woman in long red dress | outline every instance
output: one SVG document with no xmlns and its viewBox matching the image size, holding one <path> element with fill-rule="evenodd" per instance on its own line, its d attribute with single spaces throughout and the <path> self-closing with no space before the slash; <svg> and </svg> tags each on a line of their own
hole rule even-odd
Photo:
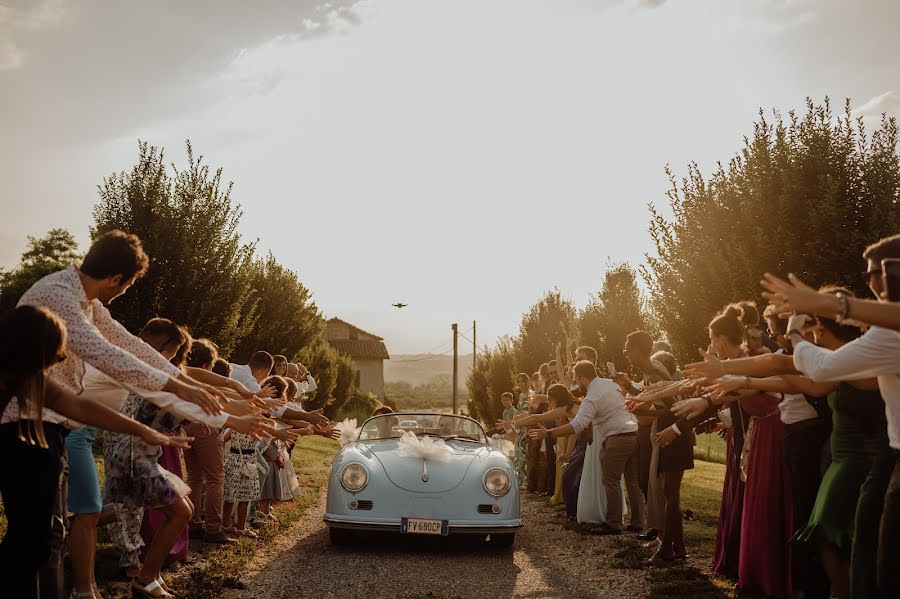
<svg viewBox="0 0 900 599">
<path fill-rule="evenodd" d="M 745 481 L 741 527 L 738 586 L 742 591 L 760 593 L 767 597 L 792 598 L 791 563 L 792 510 L 788 508 L 792 503 L 789 474 L 783 455 L 784 426 L 778 409 L 779 397 L 763 393 L 739 399 L 740 406 L 751 418 L 744 444 L 742 471 Z"/>
<path fill-rule="evenodd" d="M 730 419 L 730 424 L 726 431 L 727 447 L 726 458 L 726 470 L 716 535 L 716 541 L 713 562 L 713 572 L 732 578 L 738 578 L 741 540 L 741 530 L 745 487 L 740 470 L 744 436 L 749 417 L 741 407 L 737 401 L 721 411 Z M 745 357 L 746 353 L 743 347 L 745 332 L 741 319 L 741 310 L 735 306 L 728 306 L 709 323 L 710 351 L 721 359 L 732 359 Z"/>
</svg>

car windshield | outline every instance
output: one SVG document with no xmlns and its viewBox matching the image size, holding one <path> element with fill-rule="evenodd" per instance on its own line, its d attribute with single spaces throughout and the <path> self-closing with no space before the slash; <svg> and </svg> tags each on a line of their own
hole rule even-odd
<svg viewBox="0 0 900 599">
<path fill-rule="evenodd" d="M 380 439 L 399 438 L 406 432 L 411 432 L 419 436 L 429 435 L 449 439 L 456 439 L 481 443 L 487 443 L 482 427 L 473 420 L 463 417 L 447 414 L 405 414 L 385 414 L 374 417 L 365 422 L 360 432 L 359 441 Z"/>
</svg>

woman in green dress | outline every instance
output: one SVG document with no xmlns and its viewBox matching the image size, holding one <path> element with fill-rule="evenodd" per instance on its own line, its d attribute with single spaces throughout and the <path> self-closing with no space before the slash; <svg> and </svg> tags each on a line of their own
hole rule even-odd
<svg viewBox="0 0 900 599">
<path fill-rule="evenodd" d="M 842 382 L 828 397 L 828 403 L 832 411 L 833 427 L 831 438 L 832 461 L 823 478 L 809 522 L 794 535 L 794 542 L 810 542 L 817 545 L 832 583 L 832 594 L 837 597 L 851 597 L 851 557 L 861 557 L 855 543 L 855 531 L 854 522 L 862 486 L 873 466 L 875 458 L 887 445 L 887 426 L 883 399 L 877 390 L 863 390 Z M 860 568 L 853 568 L 855 574 L 865 578 Z M 853 580 L 854 587 L 864 584 L 864 580 Z"/>
</svg>

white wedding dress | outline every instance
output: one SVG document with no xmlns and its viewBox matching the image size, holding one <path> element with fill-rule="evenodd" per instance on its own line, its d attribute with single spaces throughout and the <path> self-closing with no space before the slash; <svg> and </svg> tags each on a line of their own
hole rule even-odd
<svg viewBox="0 0 900 599">
<path fill-rule="evenodd" d="M 606 507 L 606 498 L 602 480 L 601 465 L 600 467 L 603 439 L 599 425 L 593 425 L 593 441 L 586 449 L 578 497 L 577 510 L 577 523 L 599 524 L 605 523 Z"/>
</svg>

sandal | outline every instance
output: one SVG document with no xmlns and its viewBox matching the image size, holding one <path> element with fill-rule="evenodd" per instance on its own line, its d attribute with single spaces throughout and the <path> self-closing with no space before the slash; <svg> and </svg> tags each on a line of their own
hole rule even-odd
<svg viewBox="0 0 900 599">
<path fill-rule="evenodd" d="M 173 597 L 177 597 L 176 593 L 168 586 L 161 576 L 156 579 L 162 589 L 167 593 Z"/>
<path fill-rule="evenodd" d="M 142 583 L 138 578 L 133 579 L 131 589 L 132 599 L 163 599 L 172 597 L 172 595 L 165 591 L 160 584 L 158 580 L 154 580 L 147 585 L 139 588 L 133 585 L 141 585 Z M 151 593 L 158 589 L 163 591 L 163 595 L 152 595 Z"/>
<path fill-rule="evenodd" d="M 251 529 L 245 528 L 243 529 L 235 529 L 235 533 L 240 536 L 254 539 L 258 539 L 258 534 Z"/>
</svg>

